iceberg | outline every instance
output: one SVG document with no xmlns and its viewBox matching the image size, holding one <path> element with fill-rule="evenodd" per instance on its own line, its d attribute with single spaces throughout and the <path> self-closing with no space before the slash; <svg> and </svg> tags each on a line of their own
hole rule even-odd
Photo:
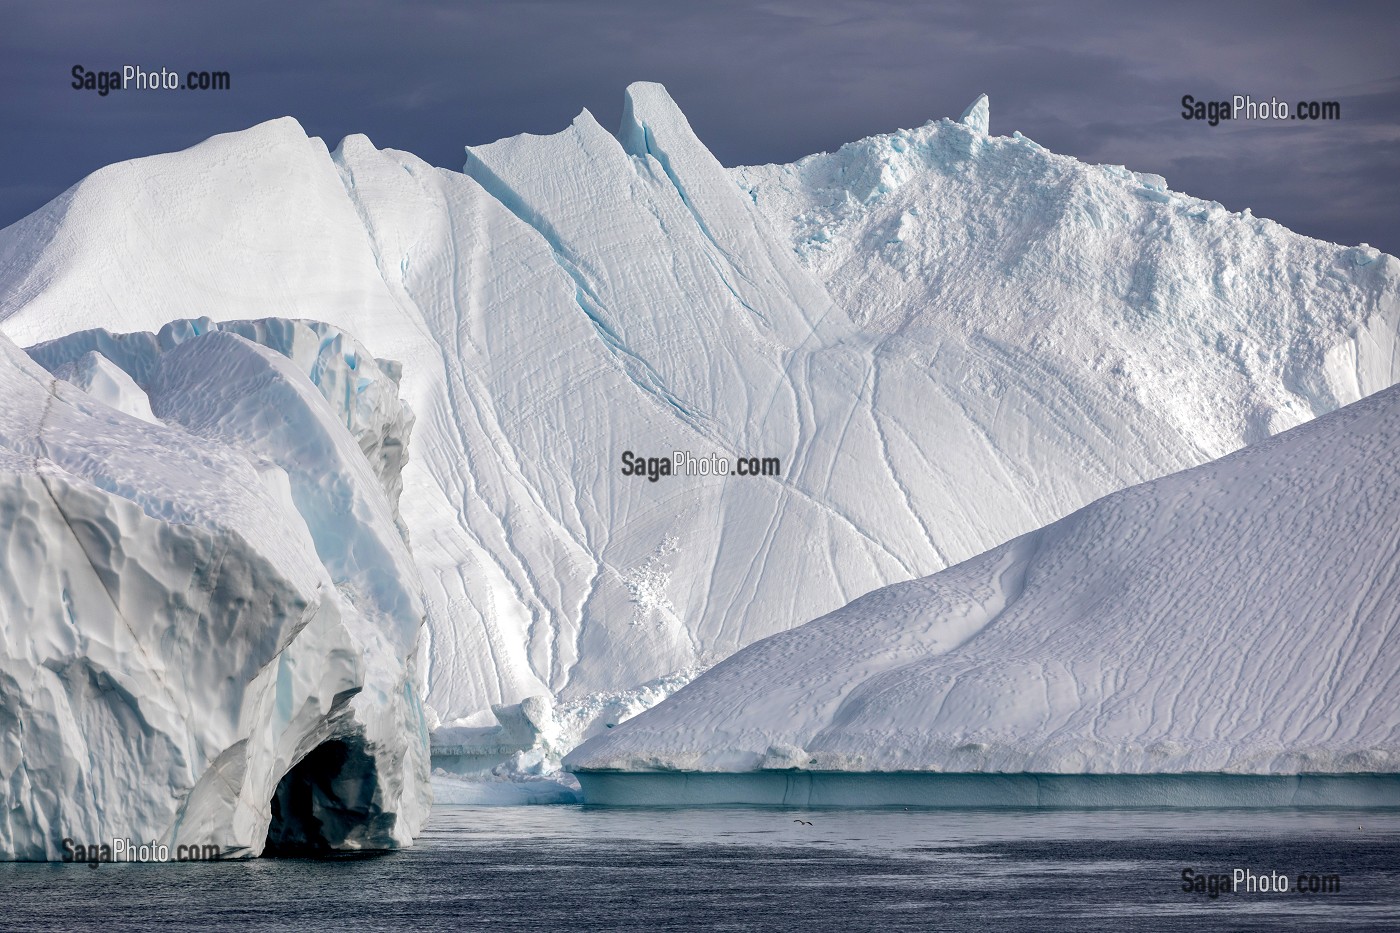
<svg viewBox="0 0 1400 933">
<path fill-rule="evenodd" d="M 54 366 L 54 375 L 0 336 L 0 379 L 7 402 L 0 417 L 0 641 L 0 858 L 59 859 L 64 839 L 95 846 L 122 839 L 178 846 L 213 846 L 226 856 L 396 847 L 410 844 L 430 805 L 426 718 L 421 703 L 420 637 L 423 615 L 418 575 L 394 520 L 386 486 L 347 425 L 354 417 L 331 406 L 296 361 L 227 330 L 175 326 L 160 336 L 84 333 L 34 350 Z M 345 383 L 350 353 L 318 373 L 323 387 Z"/>
<path fill-rule="evenodd" d="M 934 575 L 877 590 L 820 619 L 752 645 L 708 671 L 656 707 L 575 749 L 564 763 L 579 776 L 588 802 L 634 802 L 669 788 L 680 802 L 793 800 L 898 803 L 1020 803 L 1052 802 L 1400 805 L 1400 565 L 1397 561 L 1400 487 L 1393 442 L 1400 428 L 1400 388 L 1396 386 L 1216 461 L 1111 494 L 1070 516 Z"/>
<path fill-rule="evenodd" d="M 493 708 L 547 695 L 555 712 L 605 709 L 609 698 L 712 665 L 747 645 L 844 606 L 863 594 L 958 564 L 1123 488 L 1205 463 L 1400 381 L 1400 262 L 1382 253 L 1323 243 L 1168 189 L 1164 180 L 1057 156 L 1018 136 L 991 136 L 983 100 L 965 116 L 866 139 L 783 166 L 721 167 L 660 84 L 630 86 L 616 134 L 585 112 L 558 133 L 469 146 L 460 173 L 350 135 L 332 150 L 288 117 L 94 173 L 39 211 L 0 232 L 0 331 L 117 407 L 140 413 L 141 398 L 92 352 L 127 374 L 170 428 L 243 450 L 272 425 L 270 412 L 205 416 L 197 393 L 157 383 L 144 368 L 168 357 L 189 378 L 243 338 L 293 361 L 344 421 L 384 487 L 403 552 L 342 438 L 308 434 L 346 486 L 321 486 L 296 436 L 256 450 L 275 494 L 316 513 L 304 522 L 332 569 L 372 593 L 376 611 L 403 605 L 405 560 L 419 577 L 426 625 L 418 660 L 430 725 L 489 727 Z M 778 462 L 776 476 L 670 474 L 654 483 L 622 472 L 623 454 L 668 459 L 676 454 Z M 354 531 L 393 583 L 333 552 L 329 507 L 353 502 Z M 322 342 L 331 331 L 363 347 L 353 354 Z M 606 724 L 568 722 L 560 734 L 581 736 Z M 317 325 L 255 325 L 257 315 Z M 266 367 L 243 353 L 236 366 Z"/>
</svg>

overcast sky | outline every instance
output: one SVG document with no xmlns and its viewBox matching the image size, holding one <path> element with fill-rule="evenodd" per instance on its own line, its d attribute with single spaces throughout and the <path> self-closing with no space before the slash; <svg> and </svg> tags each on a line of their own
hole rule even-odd
<svg viewBox="0 0 1400 933">
<path fill-rule="evenodd" d="M 189 146 L 215 133 L 290 114 L 332 146 L 355 131 L 453 170 L 462 167 L 462 147 L 524 132 L 554 133 L 586 106 L 606 127 L 617 124 L 624 86 L 637 79 L 664 82 L 704 141 L 724 164 L 786 161 L 860 137 L 958 114 L 980 92 L 990 93 L 993 134 L 1021 131 L 1056 152 L 1165 175 L 1172 188 L 1269 217 L 1308 235 L 1400 253 L 1400 37 L 1394 7 L 1378 3 L 1186 2 L 1153 5 L 1082 0 L 1048 3 L 777 0 L 756 3 L 648 0 L 521 0 L 517 2 L 244 2 L 19 3 L 0 0 L 0 226 L 21 218 L 91 171 L 110 162 Z M 71 89 L 71 70 L 78 63 L 94 71 L 132 65 L 231 72 L 231 91 L 97 94 Z M 1220 100 L 1237 93 L 1265 99 L 1341 101 L 1339 122 L 1225 123 L 1215 127 L 1181 119 L 1181 96 Z"/>
</svg>

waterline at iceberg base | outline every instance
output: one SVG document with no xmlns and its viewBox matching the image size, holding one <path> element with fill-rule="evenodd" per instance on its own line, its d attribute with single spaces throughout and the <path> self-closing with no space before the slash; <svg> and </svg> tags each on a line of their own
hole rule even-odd
<svg viewBox="0 0 1400 933">
<path fill-rule="evenodd" d="M 948 808 L 985 807 L 1030 808 L 1143 807 L 1224 808 L 1259 807 L 1351 807 L 1400 809 L 1400 774 L 1378 773 L 1273 775 L 1206 773 L 1154 774 L 1093 774 L 785 771 L 727 772 L 580 771 L 574 773 L 581 783 L 585 804 L 604 806 L 716 806 L 739 805 L 820 807 L 898 806 Z"/>
</svg>

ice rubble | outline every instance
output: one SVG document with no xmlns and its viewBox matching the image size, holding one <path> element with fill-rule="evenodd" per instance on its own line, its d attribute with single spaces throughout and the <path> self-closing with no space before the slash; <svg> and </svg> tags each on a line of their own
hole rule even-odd
<svg viewBox="0 0 1400 933">
<path fill-rule="evenodd" d="M 429 805 L 427 743 L 418 655 L 423 611 L 414 570 L 382 483 L 347 427 L 355 412 L 330 406 L 295 361 L 226 330 L 184 328 L 178 340 L 87 333 L 35 350 L 71 383 L 54 377 L 0 336 L 0 535 L 0 799 L 0 857 L 57 859 L 65 836 L 80 844 L 110 844 L 112 839 L 221 846 L 226 855 L 409 845 Z M 344 353 L 315 373 L 324 389 L 350 380 L 355 344 L 345 342 Z M 238 329 L 300 332 L 302 324 L 261 322 Z M 323 328 L 318 343 L 341 345 L 341 336 Z"/>
<path fill-rule="evenodd" d="M 484 724 L 492 707 L 546 694 L 561 708 L 711 662 L 884 585 L 934 572 L 1054 520 L 1113 490 L 1205 461 L 1396 382 L 1397 263 L 1391 256 L 1307 240 L 1273 224 L 1168 191 L 1156 180 L 1051 154 L 1024 139 L 987 136 L 981 101 L 964 118 L 871 138 L 785 166 L 722 169 L 659 84 L 629 87 L 620 132 L 610 135 L 586 111 L 561 132 L 471 147 L 460 174 L 350 136 L 333 153 L 288 118 L 96 172 L 42 210 L 0 233 L 0 330 L 27 344 L 86 328 L 154 331 L 174 318 L 242 319 L 254 313 L 324 321 L 363 342 L 370 355 L 405 361 L 401 392 L 418 416 L 398 507 L 423 579 L 430 640 L 427 700 L 444 721 Z M 623 452 L 780 456 L 780 478 L 673 478 L 653 484 L 619 475 Z"/>
<path fill-rule="evenodd" d="M 919 772 L 1043 775 L 1361 775 L 1364 798 L 1394 806 L 1400 796 L 1400 472 L 1393 441 L 1400 433 L 1400 387 L 1395 387 L 1216 461 L 1118 492 L 1045 527 L 934 575 L 877 590 L 822 618 L 747 647 L 649 711 L 582 745 L 565 761 L 571 769 L 654 772 Z M 1263 802 L 1298 802 L 1319 790 L 1293 779 L 1238 784 Z M 624 780 L 599 786 L 614 799 L 631 799 Z M 948 782 L 946 790 L 976 796 L 977 781 Z M 1208 798 L 1231 786 L 1223 779 L 1198 790 Z M 1029 777 L 1010 796 L 1041 793 Z M 767 793 L 782 792 L 784 780 L 769 780 Z M 1183 783 L 1180 800 L 1201 800 Z M 1111 798 L 1123 786 L 1095 785 Z"/>
<path fill-rule="evenodd" d="M 1400 378 L 1395 347 L 1400 263 L 1373 250 L 1377 264 L 1365 265 L 1363 247 L 1345 248 L 1301 236 L 1270 221 L 1171 191 L 1161 176 L 1084 163 L 1049 152 L 1024 137 L 988 137 L 980 125 L 986 102 L 980 98 L 960 124 L 944 120 L 860 141 L 786 165 L 735 168 L 730 173 L 837 302 L 867 329 L 937 346 L 966 340 L 985 351 L 1030 351 L 1038 382 L 1077 377 L 1112 394 L 1121 413 L 1150 412 L 1195 449 L 1197 460 L 1217 457 L 1393 384 Z"/>
</svg>

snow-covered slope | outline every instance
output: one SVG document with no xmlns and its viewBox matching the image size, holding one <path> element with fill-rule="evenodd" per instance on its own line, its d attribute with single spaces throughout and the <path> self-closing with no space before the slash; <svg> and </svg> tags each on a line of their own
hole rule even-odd
<svg viewBox="0 0 1400 933">
<path fill-rule="evenodd" d="M 423 615 L 417 576 L 380 479 L 338 410 L 329 405 L 295 361 L 227 331 L 198 334 L 189 329 L 177 341 L 127 340 L 153 349 L 134 379 L 120 342 L 91 333 L 72 340 L 57 372 L 122 404 L 129 414 L 46 372 L 3 336 L 0 344 L 0 642 L 0 858 L 58 858 L 64 837 L 80 845 L 111 845 L 113 838 L 178 845 L 219 845 L 226 855 L 257 855 L 267 843 L 289 849 L 389 847 L 411 843 L 429 805 L 427 739 L 417 655 Z M 350 364 L 343 356 L 320 375 L 324 384 L 344 383 Z M 97 344 L 112 354 L 94 358 Z"/>
<path fill-rule="evenodd" d="M 350 136 L 332 154 L 286 119 L 96 173 L 39 213 L 0 232 L 0 329 L 27 344 L 86 328 L 155 331 L 174 318 L 279 315 L 323 320 L 363 342 L 373 356 L 404 361 L 401 392 L 418 417 L 398 508 L 423 580 L 431 641 L 428 701 L 448 721 L 541 693 L 575 704 L 712 662 L 755 640 L 832 610 L 877 587 L 933 572 L 1056 519 L 1108 492 L 1195 464 L 1395 381 L 1398 262 L 1387 256 L 1309 241 L 1260 220 L 1203 207 L 1128 174 L 1051 155 L 1025 140 L 986 138 L 977 116 L 872 139 L 786 167 L 723 170 L 659 85 L 630 87 L 620 132 L 609 135 L 585 112 L 562 132 L 472 147 L 461 174 Z M 669 456 L 779 457 L 780 476 L 622 476 L 622 453 Z"/>
<path fill-rule="evenodd" d="M 157 330 L 169 321 L 203 315 L 215 319 L 263 317 L 326 320 L 322 309 L 336 307 L 336 323 L 355 321 L 351 332 L 365 339 L 379 336 L 373 323 L 397 324 L 353 209 L 330 164 L 323 142 L 307 136 L 295 120 L 284 117 L 241 132 L 216 136 L 185 151 L 110 165 L 85 178 L 52 202 L 0 233 L 0 266 L 3 270 L 5 333 L 21 346 L 95 326 L 124 331 Z"/>
<path fill-rule="evenodd" d="M 1400 429 L 1400 388 L 1393 388 L 1212 463 L 1115 493 L 1055 523 L 942 572 L 876 591 L 824 617 L 751 646 L 697 678 L 662 704 L 576 749 L 566 763 L 575 769 L 1016 772 L 1079 774 L 1400 772 L 1400 464 L 1395 455 Z"/>
</svg>

